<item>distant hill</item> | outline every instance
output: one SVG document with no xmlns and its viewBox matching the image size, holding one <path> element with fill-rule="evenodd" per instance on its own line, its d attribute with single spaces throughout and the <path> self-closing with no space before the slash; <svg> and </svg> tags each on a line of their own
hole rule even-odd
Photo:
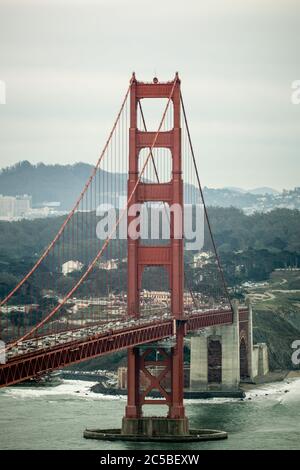
<svg viewBox="0 0 300 470">
<path fill-rule="evenodd" d="M 247 190 L 242 188 L 236 187 L 226 187 L 222 189 L 225 189 L 233 192 L 244 193 L 242 194 L 247 193 L 258 195 L 263 195 L 268 194 L 275 195 L 280 193 L 280 192 L 272 188 L 268 187 L 261 187 Z"/>
<path fill-rule="evenodd" d="M 227 190 L 232 191 L 232 192 L 245 193 L 248 191 L 242 188 L 229 186 L 230 187 L 225 187 L 222 189 Z"/>
<path fill-rule="evenodd" d="M 69 210 L 73 205 L 91 173 L 93 166 L 85 163 L 77 163 L 73 165 L 46 165 L 42 163 L 34 165 L 27 161 L 22 161 L 16 165 L 0 170 L 0 194 L 13 196 L 27 194 L 32 196 L 33 205 L 37 207 L 45 202 L 60 201 L 62 210 Z M 280 193 L 271 188 L 263 187 L 248 191 L 241 188 L 232 187 L 217 189 L 205 187 L 203 191 L 207 205 L 221 207 L 236 207 L 243 210 L 249 214 L 256 211 L 266 212 L 277 207 L 295 209 L 300 209 L 300 188 Z M 127 175 L 121 173 L 116 175 L 100 170 L 99 190 L 106 192 L 107 199 L 113 201 L 118 195 L 126 193 L 127 183 Z M 192 194 L 198 190 L 193 186 L 185 184 L 185 195 Z"/>
<path fill-rule="evenodd" d="M 13 196 L 27 194 L 32 196 L 33 206 L 38 206 L 46 202 L 56 201 L 61 203 L 60 209 L 67 210 L 71 208 L 81 192 L 91 173 L 93 166 L 85 163 L 79 163 L 72 165 L 46 165 L 42 163 L 35 165 L 30 164 L 27 160 L 13 166 L 3 169 L 0 173 L 0 194 Z M 105 171 L 100 170 L 100 175 L 99 188 L 102 188 L 114 195 L 117 187 L 120 194 L 125 193 L 127 185 L 127 176 L 123 174 L 113 175 Z"/>
<path fill-rule="evenodd" d="M 247 191 L 250 192 L 251 194 L 262 195 L 266 194 L 275 195 L 280 194 L 280 192 L 272 188 L 266 187 L 259 187 L 261 188 L 257 188 Z"/>
</svg>

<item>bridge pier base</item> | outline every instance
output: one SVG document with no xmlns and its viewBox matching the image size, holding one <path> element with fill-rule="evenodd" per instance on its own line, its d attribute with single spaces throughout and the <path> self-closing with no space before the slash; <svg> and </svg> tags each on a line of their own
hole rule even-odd
<svg viewBox="0 0 300 470">
<path fill-rule="evenodd" d="M 144 417 L 136 419 L 123 417 L 121 435 L 138 435 L 147 437 L 162 436 L 185 436 L 189 435 L 189 425 L 187 417 L 177 419 L 162 417 Z"/>
<path fill-rule="evenodd" d="M 158 442 L 191 442 L 217 440 L 227 439 L 228 435 L 225 431 L 206 429 L 195 429 L 189 430 L 188 422 L 188 418 L 177 419 L 158 417 L 148 417 L 135 419 L 123 417 L 122 429 L 86 429 L 83 434 L 84 438 L 111 441 Z"/>
</svg>

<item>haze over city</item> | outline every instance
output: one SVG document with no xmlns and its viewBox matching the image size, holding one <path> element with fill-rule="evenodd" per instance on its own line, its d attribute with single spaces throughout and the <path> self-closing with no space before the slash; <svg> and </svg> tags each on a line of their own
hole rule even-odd
<svg viewBox="0 0 300 470">
<path fill-rule="evenodd" d="M 5 167 L 25 159 L 33 163 L 42 161 L 48 164 L 70 164 L 81 161 L 94 164 L 104 143 L 133 70 L 143 79 L 151 80 L 155 75 L 161 80 L 170 79 L 178 69 L 180 74 L 202 181 L 204 185 L 212 187 L 238 186 L 246 189 L 267 186 L 277 189 L 292 188 L 299 185 L 300 105 L 291 105 L 291 86 L 293 81 L 299 79 L 298 46 L 300 39 L 299 18 L 300 6 L 298 1 L 247 0 L 242 2 L 226 0 L 205 2 L 154 1 L 141 7 L 142 2 L 104 1 L 43 1 L 1 1 L 0 34 L 0 79 L 6 83 L 6 105 L 0 105 L 0 168 Z M 148 16 L 147 25 L 143 22 L 145 10 Z"/>
</svg>

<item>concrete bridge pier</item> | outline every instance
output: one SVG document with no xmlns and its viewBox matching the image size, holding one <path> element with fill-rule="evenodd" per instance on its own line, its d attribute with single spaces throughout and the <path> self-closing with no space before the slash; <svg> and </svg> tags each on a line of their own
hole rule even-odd
<svg viewBox="0 0 300 470">
<path fill-rule="evenodd" d="M 261 377 L 266 375 L 269 371 L 268 360 L 268 349 L 266 344 L 262 343 L 253 345 L 253 331 L 252 308 L 250 302 L 247 302 L 247 309 L 244 308 L 239 310 L 239 305 L 237 301 L 233 301 L 233 323 L 229 325 L 211 327 L 201 331 L 198 335 L 191 338 L 190 388 L 191 392 L 206 392 L 217 395 L 221 393 L 235 392 L 239 390 L 240 383 L 244 381 L 252 382 Z"/>
<path fill-rule="evenodd" d="M 234 301 L 233 306 L 234 313 L 233 324 L 208 328 L 202 331 L 200 335 L 191 337 L 191 354 L 190 377 L 190 387 L 192 391 L 225 390 L 237 390 L 240 382 L 240 365 L 239 330 L 239 316 L 238 303 Z"/>
</svg>

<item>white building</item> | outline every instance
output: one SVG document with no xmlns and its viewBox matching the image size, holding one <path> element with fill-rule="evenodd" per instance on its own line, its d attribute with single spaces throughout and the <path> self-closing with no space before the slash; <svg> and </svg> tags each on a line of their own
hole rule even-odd
<svg viewBox="0 0 300 470">
<path fill-rule="evenodd" d="M 65 276 L 75 271 L 79 271 L 82 269 L 83 265 L 84 264 L 79 261 L 70 260 L 62 264 L 62 272 Z"/>
<path fill-rule="evenodd" d="M 193 258 L 193 266 L 196 267 L 200 267 L 200 268 L 209 263 L 210 260 L 212 256 L 212 253 L 210 252 L 200 252 L 196 254 L 195 254 Z"/>
<path fill-rule="evenodd" d="M 116 270 L 118 267 L 118 260 L 114 259 L 110 259 L 112 260 L 109 260 L 102 262 L 99 263 L 99 269 L 108 270 Z"/>
<path fill-rule="evenodd" d="M 32 200 L 31 196 L 25 195 L 23 196 L 17 196 L 15 197 L 14 208 L 14 216 L 17 217 L 23 217 L 27 215 L 31 209 L 32 204 Z"/>
<path fill-rule="evenodd" d="M 144 300 L 149 300 L 155 303 L 169 303 L 171 299 L 171 295 L 170 291 L 154 291 L 142 290 L 141 293 L 141 298 Z M 193 304 L 193 300 L 191 294 L 188 292 L 184 292 L 184 305 L 186 306 L 191 305 Z"/>
<path fill-rule="evenodd" d="M 20 196 L 6 196 L 0 195 L 0 218 L 4 220 L 10 220 L 16 218 L 21 218 L 26 216 L 31 210 L 32 199 L 31 196 L 26 195 Z"/>
<path fill-rule="evenodd" d="M 14 215 L 14 204 L 15 198 L 11 196 L 4 196 L 0 195 L 0 217 L 3 218 L 12 218 Z"/>
</svg>

